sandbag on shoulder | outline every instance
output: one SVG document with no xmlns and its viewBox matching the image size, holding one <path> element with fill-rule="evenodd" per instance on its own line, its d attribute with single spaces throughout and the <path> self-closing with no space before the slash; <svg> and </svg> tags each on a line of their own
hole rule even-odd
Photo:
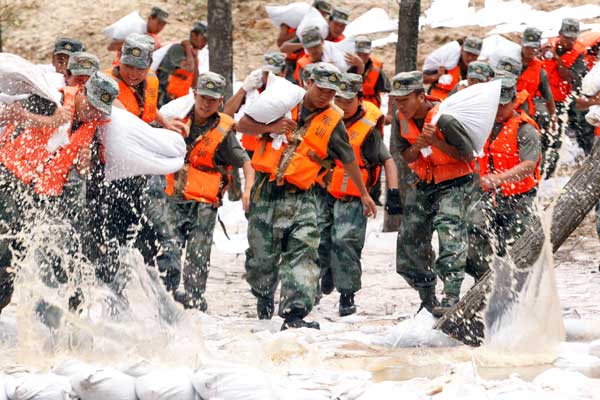
<svg viewBox="0 0 600 400">
<path fill-rule="evenodd" d="M 301 21 L 311 8 L 310 4 L 303 2 L 297 2 L 282 6 L 274 6 L 270 5 L 264 6 L 269 17 L 275 26 L 278 27 L 284 24 L 293 28 L 297 28 Z"/>
<path fill-rule="evenodd" d="M 187 116 L 194 106 L 195 102 L 195 97 L 192 92 L 186 95 L 170 101 L 162 106 L 159 111 L 164 117 L 169 119 L 176 118 L 183 119 Z"/>
<path fill-rule="evenodd" d="M 135 390 L 135 378 L 127 375 L 115 369 L 107 368 L 103 369 L 94 369 L 96 370 L 81 373 L 76 375 L 71 378 L 71 385 L 75 394 L 82 400 L 137 400 Z"/>
<path fill-rule="evenodd" d="M 296 32 L 297 37 L 301 40 L 301 36 L 304 31 L 309 28 L 314 27 L 318 27 L 321 33 L 323 39 L 327 38 L 329 33 L 329 27 L 328 23 L 319 11 L 315 8 L 311 7 L 302 20 L 298 26 Z"/>
<path fill-rule="evenodd" d="M 111 122 L 103 128 L 102 140 L 105 154 L 105 176 L 108 181 L 142 175 L 164 175 L 178 171 L 183 166 L 186 148 L 183 138 L 176 132 L 160 128 L 154 128 L 132 114 L 120 108 L 113 107 Z"/>
<path fill-rule="evenodd" d="M 111 25 L 103 29 L 102 33 L 110 39 L 117 40 L 124 40 L 129 34 L 134 33 L 145 34 L 148 26 L 145 20 L 140 16 L 139 11 L 135 11 L 118 20 Z"/>
<path fill-rule="evenodd" d="M 277 120 L 285 116 L 298 104 L 303 100 L 305 94 L 305 90 L 295 85 L 284 79 L 277 79 L 264 91 L 259 95 L 251 106 L 247 109 L 246 114 L 258 122 L 268 124 Z"/>
<path fill-rule="evenodd" d="M 486 60 L 494 68 L 496 68 L 499 60 L 506 57 L 510 57 L 516 60 L 520 61 L 522 60 L 521 47 L 520 45 L 499 35 L 493 35 L 483 39 L 482 49 L 478 59 L 481 60 Z"/>
<path fill-rule="evenodd" d="M 424 71 L 432 70 L 436 70 L 441 67 L 443 67 L 447 70 L 451 70 L 457 66 L 461 55 L 461 45 L 456 41 L 452 41 L 440 47 L 427 56 L 422 67 Z"/>
<path fill-rule="evenodd" d="M 0 92 L 4 94 L 13 96 L 27 94 L 33 95 L 34 94 L 53 102 L 59 105 L 61 98 L 61 94 L 57 89 L 56 74 L 49 71 L 44 71 L 38 66 L 14 54 L 6 53 L 0 53 Z"/>
</svg>

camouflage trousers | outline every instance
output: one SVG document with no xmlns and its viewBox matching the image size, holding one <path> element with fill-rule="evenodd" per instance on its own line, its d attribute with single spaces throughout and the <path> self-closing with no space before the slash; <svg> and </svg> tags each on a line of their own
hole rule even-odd
<svg viewBox="0 0 600 400">
<path fill-rule="evenodd" d="M 531 225 L 538 217 L 534 210 L 534 202 L 536 195 L 536 189 L 523 194 L 507 197 L 498 194 L 480 193 L 481 200 L 475 208 L 469 231 L 469 245 L 467 265 L 467 269 L 483 273 L 489 269 L 494 254 L 504 257 L 516 240 L 521 237 L 527 227 Z"/>
<path fill-rule="evenodd" d="M 407 190 L 403 220 L 397 237 L 396 271 L 415 289 L 432 287 L 436 286 L 436 275 L 440 277 L 444 284 L 444 292 L 446 296 L 459 296 L 462 283 L 464 278 L 467 255 L 467 225 L 465 221 L 473 193 L 474 184 L 472 175 L 436 185 L 419 181 L 416 186 L 412 186 Z M 439 243 L 439 255 L 436 261 L 431 242 L 434 230 L 438 233 Z"/>
<path fill-rule="evenodd" d="M 332 273 L 334 284 L 339 293 L 354 293 L 360 290 L 362 270 L 361 263 L 361 254 L 365 240 L 367 220 L 363 213 L 363 207 L 359 198 L 354 198 L 348 201 L 337 200 L 321 187 L 315 189 L 318 209 L 318 224 L 320 232 L 320 239 L 318 251 L 321 276 L 330 269 Z"/>
<path fill-rule="evenodd" d="M 185 250 L 183 268 L 177 268 L 183 272 L 183 280 L 188 304 L 192 307 L 204 308 L 206 304 L 204 296 L 210 265 L 211 248 L 213 243 L 213 237 L 217 215 L 217 208 L 211 204 L 194 201 L 186 201 L 173 198 L 169 200 L 168 208 L 169 214 L 169 224 L 172 228 L 180 253 Z"/>
<path fill-rule="evenodd" d="M 290 185 L 277 186 L 275 182 L 269 182 L 267 174 L 257 173 L 257 178 L 252 191 L 252 201 L 248 219 L 248 234 L 249 248 L 246 252 L 246 279 L 252 289 L 253 294 L 258 297 L 268 297 L 274 294 L 280 279 L 281 281 L 281 294 L 279 308 L 279 315 L 285 317 L 293 313 L 300 316 L 306 316 L 313 308 L 317 290 L 320 272 L 317 263 L 317 253 L 319 242 L 319 233 L 317 225 L 317 204 L 314 190 L 302 191 Z"/>
</svg>

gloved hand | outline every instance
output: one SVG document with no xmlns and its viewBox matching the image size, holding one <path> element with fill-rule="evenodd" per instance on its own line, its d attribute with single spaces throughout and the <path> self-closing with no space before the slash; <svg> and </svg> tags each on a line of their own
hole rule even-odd
<svg viewBox="0 0 600 400">
<path fill-rule="evenodd" d="M 263 85 L 262 76 L 263 71 L 261 69 L 257 69 L 249 74 L 244 81 L 242 85 L 243 90 L 246 92 L 260 88 Z"/>
<path fill-rule="evenodd" d="M 401 202 L 400 194 L 398 189 L 388 189 L 386 199 L 385 209 L 388 215 L 399 215 L 403 213 L 403 208 Z"/>
<path fill-rule="evenodd" d="M 448 85 L 452 83 L 453 79 L 452 75 L 448 74 L 444 74 L 438 79 L 438 83 L 445 85 Z"/>
</svg>

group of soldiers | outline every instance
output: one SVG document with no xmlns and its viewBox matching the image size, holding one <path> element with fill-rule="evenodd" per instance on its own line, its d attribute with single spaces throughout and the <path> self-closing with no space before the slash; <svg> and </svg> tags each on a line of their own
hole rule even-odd
<svg viewBox="0 0 600 400">
<path fill-rule="evenodd" d="M 356 313 L 355 294 L 361 289 L 361 259 L 368 217 L 376 217 L 383 170 L 386 182 L 385 211 L 390 215 L 403 214 L 397 242 L 396 270 L 420 296 L 422 307 L 439 317 L 458 301 L 465 272 L 479 279 L 487 270 L 494 254 L 503 255 L 535 217 L 533 204 L 540 179 L 553 175 L 565 126 L 576 126 L 578 142 L 589 153 L 595 132 L 581 117 L 585 109 L 600 102 L 600 97 L 578 96 L 582 77 L 595 62 L 600 41 L 585 46 L 579 41 L 579 22 L 565 18 L 558 37 L 541 46 L 542 31 L 528 27 L 522 37 L 522 61 L 503 56 L 495 66 L 478 60 L 483 40 L 472 36 L 462 40 L 462 53 L 456 69 L 401 72 L 389 80 L 383 72 L 383 63 L 373 55 L 370 38 L 356 37 L 354 53 L 346 55 L 347 73 L 322 60 L 325 41 L 342 41 L 350 13 L 318 0 L 313 5 L 329 22 L 329 37 L 323 38 L 318 28 L 310 27 L 296 35 L 295 29 L 282 24 L 278 40 L 280 51 L 265 52 L 262 66 L 245 79 L 240 89 L 225 102 L 226 78 L 214 72 L 199 73 L 198 52 L 207 45 L 208 27 L 205 22 L 194 23 L 188 38 L 171 46 L 156 71 L 150 70 L 153 53 L 160 45 L 158 35 L 168 20 L 169 13 L 155 6 L 148 19 L 147 34 L 133 34 L 108 46 L 118 54 L 111 68 L 100 73 L 98 57 L 85 52 L 82 42 L 65 38 L 57 40 L 52 57 L 53 68 L 66 79 L 61 107 L 36 96 L 0 108 L 0 125 L 5 127 L 0 139 L 0 244 L 0 311 L 10 302 L 17 262 L 26 243 L 22 234 L 40 216 L 67 221 L 80 239 L 84 257 L 95 266 L 97 278 L 121 293 L 126 280 L 119 259 L 119 249 L 130 244 L 140 250 L 147 264 L 157 266 L 167 290 L 186 308 L 207 311 L 205 294 L 216 215 L 236 169 L 242 169 L 244 177 L 242 204 L 248 220 L 248 245 L 244 275 L 256 299 L 258 319 L 271 319 L 275 311 L 275 292 L 280 285 L 279 314 L 284 320 L 282 328 L 319 328 L 319 323 L 305 319 L 323 296 L 338 290 L 340 316 Z M 167 176 L 141 176 L 106 182 L 104 150 L 97 129 L 108 122 L 113 107 L 123 108 L 145 122 L 182 134 L 188 148 L 183 169 Z M 435 124 L 431 123 L 441 101 L 460 90 L 495 79 L 501 80 L 501 94 L 494 125 L 482 154 L 476 154 L 472 139 L 458 118 L 443 114 Z M 302 100 L 268 123 L 259 122 L 243 111 L 281 78 L 305 88 Z M 66 282 L 73 268 L 39 243 L 40 263 L 51 269 L 59 282 Z M 192 89 L 194 100 L 184 118 L 166 118 L 158 108 L 188 94 Z M 48 141 L 65 122 L 70 126 L 68 145 L 50 151 Z M 84 300 L 81 289 L 74 291 L 68 305 L 76 312 Z M 383 128 L 393 124 L 389 150 L 383 140 Z M 435 291 L 437 279 L 443 280 L 443 298 L 439 302 Z M 381 110 L 383 93 L 389 96 L 387 116 Z M 437 258 L 431 243 L 434 231 L 439 237 Z M 556 118 L 566 112 L 569 120 Z"/>
</svg>

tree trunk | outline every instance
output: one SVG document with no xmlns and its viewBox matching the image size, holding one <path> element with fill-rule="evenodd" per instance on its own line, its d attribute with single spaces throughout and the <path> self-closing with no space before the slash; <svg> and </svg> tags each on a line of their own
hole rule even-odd
<svg viewBox="0 0 600 400">
<path fill-rule="evenodd" d="M 395 64 L 397 73 L 415 70 L 417 66 L 417 58 L 419 38 L 419 30 L 420 0 L 399 0 L 400 4 L 399 12 L 398 35 L 398 40 L 396 46 L 396 62 Z M 399 189 L 403 202 L 405 197 L 407 187 L 406 178 L 410 171 L 408 166 L 402 157 L 398 152 L 392 136 L 390 143 L 390 150 L 396 164 L 398 170 L 399 182 Z M 401 223 L 402 215 L 390 216 L 385 212 L 383 231 L 388 232 L 398 231 Z"/>
<path fill-rule="evenodd" d="M 557 251 L 598 202 L 600 198 L 600 147 L 598 143 L 589 158 L 579 170 L 575 173 L 561 193 L 556 203 L 553 213 L 551 232 L 551 240 L 553 252 Z M 492 282 L 492 275 L 489 271 L 478 283 L 474 285 L 458 304 L 443 317 L 438 320 L 434 328 L 442 331 L 452 337 L 470 345 L 481 345 L 484 334 L 481 311 L 484 311 L 486 296 L 490 290 Z M 544 241 L 544 233 L 539 221 L 530 227 L 514 245 L 509 252 L 517 268 L 524 270 L 530 267 L 537 259 L 541 251 Z"/>
<path fill-rule="evenodd" d="M 3 52 L 3 43 L 2 28 L 2 24 L 0 21 L 0 53 Z"/>
</svg>

